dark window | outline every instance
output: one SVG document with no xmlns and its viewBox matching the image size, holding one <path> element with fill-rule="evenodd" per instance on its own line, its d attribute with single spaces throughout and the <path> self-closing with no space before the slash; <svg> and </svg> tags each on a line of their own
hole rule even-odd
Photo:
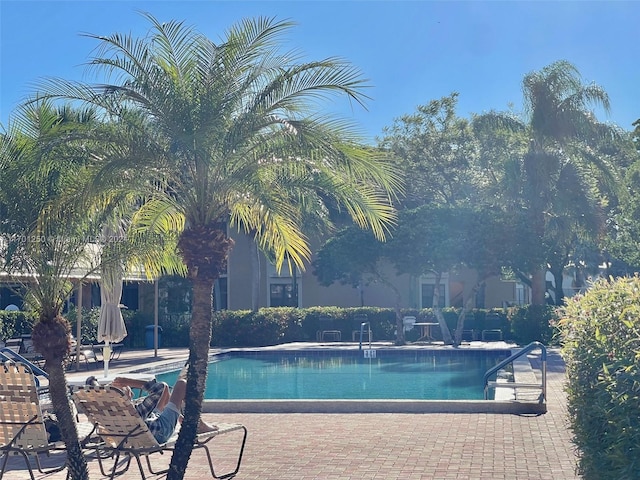
<svg viewBox="0 0 640 480">
<path fill-rule="evenodd" d="M 433 308 L 433 297 L 435 285 L 433 284 L 422 284 L 422 308 Z M 439 293 L 440 297 L 439 300 L 440 308 L 445 308 L 445 285 L 440 284 L 439 287 Z"/>
<path fill-rule="evenodd" d="M 99 283 L 92 283 L 90 292 L 91 300 L 90 307 L 96 306 L 100 306 L 101 304 L 101 294 L 100 287 Z"/>
<path fill-rule="evenodd" d="M 123 283 L 123 290 L 121 300 L 121 304 L 125 305 L 129 310 L 139 310 L 139 283 Z"/>
<path fill-rule="evenodd" d="M 216 280 L 214 287 L 214 310 L 224 310 L 228 309 L 227 277 L 223 277 Z"/>
<path fill-rule="evenodd" d="M 0 309 L 5 309 L 7 306 L 12 304 L 18 306 L 22 311 L 23 307 L 23 302 L 21 296 L 15 291 L 21 288 L 19 287 L 6 287 L 2 286 L 4 287 L 0 287 Z"/>
<path fill-rule="evenodd" d="M 273 284 L 273 282 L 270 286 L 270 306 L 273 307 L 289 306 L 293 307 L 297 306 L 296 298 L 295 298 L 293 286 L 291 283 L 283 284 Z"/>
</svg>

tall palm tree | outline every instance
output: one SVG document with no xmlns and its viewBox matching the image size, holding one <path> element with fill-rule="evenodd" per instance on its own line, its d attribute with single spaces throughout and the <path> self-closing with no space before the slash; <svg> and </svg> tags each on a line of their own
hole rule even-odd
<svg viewBox="0 0 640 480">
<path fill-rule="evenodd" d="M 588 154 L 589 146 L 606 131 L 597 121 L 589 106 L 600 106 L 607 112 L 610 107 L 608 96 L 600 86 L 593 84 L 584 84 L 575 66 L 565 61 L 558 61 L 537 72 L 532 72 L 525 76 L 523 83 L 525 106 L 529 118 L 530 146 L 523 163 L 523 170 L 526 177 L 525 195 L 530 206 L 530 220 L 533 231 L 538 238 L 545 239 L 551 211 L 561 203 L 559 199 L 566 194 L 575 201 L 576 195 L 581 196 L 587 204 L 597 208 L 591 199 L 592 192 L 583 188 L 583 182 L 575 182 L 571 187 L 564 182 L 568 173 L 577 172 L 587 176 L 596 174 L 602 177 L 610 177 L 612 172 L 608 165 L 601 163 L 598 158 Z M 544 304 L 546 291 L 545 280 L 546 265 L 542 264 L 532 274 L 532 304 Z"/>
<path fill-rule="evenodd" d="M 146 185 L 140 191 L 143 202 L 136 218 L 139 228 L 151 228 L 158 232 L 179 231 L 178 248 L 193 286 L 190 349 L 185 416 L 170 467 L 169 480 L 183 477 L 191 452 L 203 399 L 212 321 L 212 289 L 215 280 L 225 271 L 227 256 L 233 243 L 227 234 L 227 225 L 251 233 L 262 250 L 271 251 L 278 267 L 303 268 L 311 253 L 301 226 L 303 213 L 313 209 L 316 215 L 324 216 L 328 200 L 341 205 L 361 227 L 371 228 L 378 238 L 384 238 L 389 225 L 395 220 L 390 196 L 399 188 L 399 177 L 383 158 L 358 145 L 359 138 L 348 124 L 323 114 L 318 101 L 334 94 L 343 95 L 361 105 L 366 99 L 361 89 L 366 85 L 357 69 L 337 58 L 302 63 L 297 52 L 281 52 L 281 36 L 292 24 L 267 18 L 243 20 L 229 29 L 223 41 L 216 43 L 178 21 L 163 23 L 146 14 L 152 26 L 151 34 L 139 39 L 124 35 L 91 36 L 101 42 L 97 56 L 89 63 L 108 76 L 106 85 L 93 86 L 54 80 L 43 85 L 49 96 L 84 100 L 104 109 L 105 117 L 117 119 L 130 127 L 130 141 L 138 140 L 138 155 L 121 162 L 107 162 L 96 178 L 96 187 L 108 179 L 127 178 L 120 188 Z"/>
<path fill-rule="evenodd" d="M 599 210 L 597 190 L 599 186 L 614 185 L 614 172 L 605 155 L 599 155 L 595 147 L 604 136 L 617 134 L 615 129 L 598 122 L 590 107 L 602 107 L 606 112 L 610 108 L 607 94 L 600 86 L 593 84 L 584 84 L 576 67 L 565 61 L 557 61 L 539 71 L 531 72 L 524 77 L 523 84 L 525 119 L 519 119 L 509 115 L 491 113 L 477 117 L 473 120 L 486 130 L 490 126 L 507 129 L 528 136 L 529 145 L 516 169 L 513 162 L 504 163 L 509 169 L 504 178 L 519 183 L 519 187 L 506 189 L 514 195 L 508 208 L 512 209 L 514 201 L 525 214 L 529 230 L 539 245 L 528 250 L 529 259 L 525 263 L 531 266 L 532 304 L 543 304 L 545 300 L 545 276 L 548 260 L 548 249 L 553 247 L 554 239 L 550 237 L 556 229 L 551 226 L 562 216 L 575 215 L 577 209 L 566 207 L 571 203 L 583 206 L 588 205 L 591 210 L 580 222 L 586 229 L 596 230 L 600 227 L 593 222 L 585 224 L 585 219 L 597 219 Z"/>
</svg>

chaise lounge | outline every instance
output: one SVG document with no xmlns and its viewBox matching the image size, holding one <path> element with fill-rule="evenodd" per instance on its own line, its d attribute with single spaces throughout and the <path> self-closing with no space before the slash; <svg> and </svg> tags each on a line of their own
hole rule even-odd
<svg viewBox="0 0 640 480">
<path fill-rule="evenodd" d="M 163 474 L 168 470 L 154 471 L 149 457 L 155 453 L 173 452 L 178 435 L 178 431 L 165 443 L 159 444 L 124 392 L 116 387 L 108 386 L 86 386 L 74 388 L 72 397 L 79 411 L 87 416 L 98 428 L 98 434 L 104 442 L 98 449 L 97 456 L 102 474 L 112 479 L 128 470 L 133 457 L 136 461 L 142 478 L 146 479 L 142 461 L 143 456 L 146 460 L 148 471 L 154 475 Z M 248 430 L 241 424 L 217 424 L 219 430 L 197 435 L 193 450 L 201 448 L 205 451 L 213 479 L 231 479 L 238 473 L 242 459 Z M 215 437 L 235 431 L 241 433 L 240 447 L 234 469 L 221 475 L 215 472 L 213 460 L 208 445 Z M 106 454 L 114 457 L 114 463 L 108 472 L 104 470 L 103 459 Z M 128 457 L 123 467 L 117 469 L 121 455 Z"/>
</svg>

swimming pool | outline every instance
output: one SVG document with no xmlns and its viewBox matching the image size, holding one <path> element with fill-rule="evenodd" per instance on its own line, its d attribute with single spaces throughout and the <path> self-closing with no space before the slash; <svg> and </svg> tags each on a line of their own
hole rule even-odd
<svg viewBox="0 0 640 480">
<path fill-rule="evenodd" d="M 444 351 L 375 349 L 375 358 L 364 358 L 364 351 L 355 350 L 338 352 L 334 350 L 315 351 L 234 351 L 216 355 L 210 364 L 205 395 L 206 400 L 352 400 L 357 401 L 382 400 L 483 400 L 483 375 L 490 368 L 510 354 L 510 350 L 448 350 Z M 177 377 L 178 371 L 158 375 L 159 380 L 172 384 Z"/>
</svg>

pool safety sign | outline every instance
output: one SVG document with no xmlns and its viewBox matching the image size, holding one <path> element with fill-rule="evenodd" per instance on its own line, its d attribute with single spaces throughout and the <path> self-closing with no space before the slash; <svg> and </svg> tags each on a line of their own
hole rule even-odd
<svg viewBox="0 0 640 480">
<path fill-rule="evenodd" d="M 364 352 L 364 358 L 376 358 L 376 350 L 370 349 L 365 349 Z"/>
</svg>

